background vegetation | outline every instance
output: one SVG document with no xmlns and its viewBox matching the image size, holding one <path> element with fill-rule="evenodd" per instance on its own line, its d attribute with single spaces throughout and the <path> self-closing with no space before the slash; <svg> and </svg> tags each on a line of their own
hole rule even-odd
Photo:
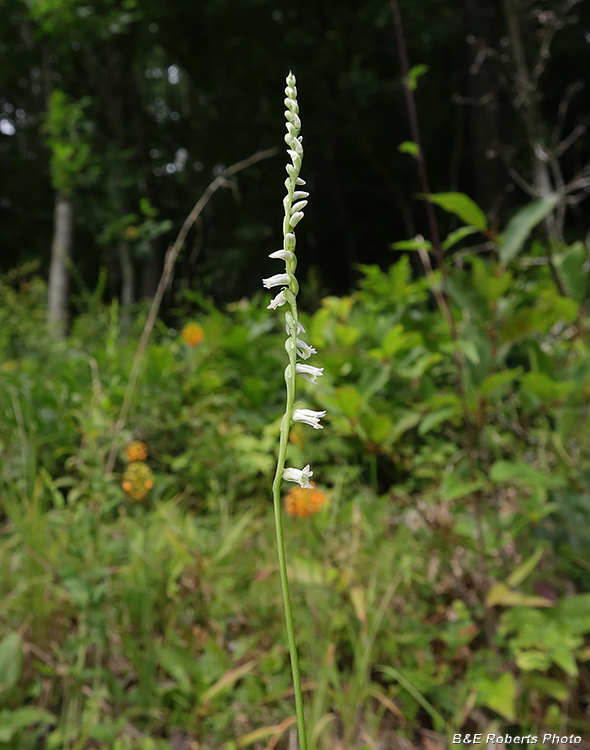
<svg viewBox="0 0 590 750">
<path fill-rule="evenodd" d="M 312 748 L 377 749 L 415 746 L 435 750 L 449 745 L 453 733 L 544 734 L 590 736 L 590 505 L 588 184 L 587 92 L 576 82 L 590 55 L 588 5 L 573 3 L 401 3 L 426 161 L 433 191 L 443 242 L 430 241 L 411 131 L 407 125 L 391 9 L 386 3 L 183 3 L 1 0 L 0 176 L 0 572 L 0 748 L 24 750 L 217 750 L 289 748 L 294 721 L 269 494 L 284 396 L 283 328 L 259 288 L 280 233 L 283 168 L 278 157 L 259 161 L 215 194 L 187 237 L 131 392 L 128 384 L 167 248 L 199 195 L 224 166 L 282 142 L 281 87 L 290 67 L 298 76 L 311 204 L 301 228 L 303 322 L 325 372 L 320 384 L 299 391 L 307 407 L 327 410 L 324 431 L 292 431 L 289 465 L 313 464 L 318 512 L 309 517 L 286 516 L 286 538 Z"/>
</svg>

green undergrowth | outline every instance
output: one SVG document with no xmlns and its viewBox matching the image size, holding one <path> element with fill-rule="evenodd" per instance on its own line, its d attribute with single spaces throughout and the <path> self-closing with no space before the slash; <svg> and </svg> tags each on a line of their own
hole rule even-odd
<svg viewBox="0 0 590 750">
<path fill-rule="evenodd" d="M 449 267 L 449 296 L 458 338 L 433 303 L 432 286 L 440 284 L 439 274 L 414 280 L 407 255 L 386 270 L 364 265 L 358 289 L 348 298 L 325 297 L 316 311 L 301 317 L 311 343 L 321 350 L 325 374 L 318 386 L 302 389 L 305 407 L 327 409 L 324 431 L 293 430 L 289 465 L 311 464 L 327 501 L 319 514 L 307 519 L 286 518 L 286 539 L 311 748 L 386 748 L 396 735 L 415 741 L 421 729 L 437 733 L 443 743 L 455 732 L 584 734 L 589 722 L 590 598 L 590 433 L 588 421 L 590 354 L 588 335 L 586 249 L 579 243 L 554 250 L 552 273 L 541 246 L 533 243 L 525 263 L 505 252 L 504 261 L 466 252 Z M 169 750 L 288 747 L 292 700 L 269 496 L 283 396 L 284 336 L 262 297 L 236 302 L 223 312 L 191 290 L 178 301 L 174 328 L 159 322 L 148 347 L 129 418 L 120 434 L 115 429 L 145 314 L 140 308 L 131 329 L 121 329 L 118 305 L 104 306 L 95 295 L 81 295 L 70 335 L 65 341 L 49 341 L 44 333 L 44 284 L 25 267 L 0 282 L 0 749 Z M 153 484 L 145 500 L 133 503 L 122 487 L 126 445 L 136 440 L 146 443 Z M 189 319 L 203 327 L 203 340 L 190 347 L 178 333 Z M 113 473 L 105 470 L 113 443 L 118 451 Z"/>
</svg>

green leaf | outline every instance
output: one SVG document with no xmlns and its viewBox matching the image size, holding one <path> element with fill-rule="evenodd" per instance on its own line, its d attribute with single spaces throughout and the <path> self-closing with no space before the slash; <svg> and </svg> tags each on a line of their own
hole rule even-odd
<svg viewBox="0 0 590 750">
<path fill-rule="evenodd" d="M 409 141 L 403 141 L 398 147 L 398 151 L 401 153 L 407 153 L 415 157 L 419 154 L 419 147 L 416 143 Z"/>
<path fill-rule="evenodd" d="M 506 719 L 511 720 L 515 720 L 515 710 L 516 682 L 514 677 L 510 672 L 505 672 L 495 681 L 484 678 L 476 685 L 480 700 L 489 708 L 495 711 Z"/>
<path fill-rule="evenodd" d="M 497 302 L 506 292 L 509 288 L 512 282 L 512 274 L 509 272 L 504 272 L 501 276 L 497 277 L 490 273 L 484 263 L 478 259 L 473 259 L 472 264 L 472 278 L 475 287 L 488 302 Z"/>
<path fill-rule="evenodd" d="M 491 588 L 486 597 L 485 603 L 487 607 L 497 606 L 510 607 L 550 607 L 554 606 L 554 602 L 543 597 L 528 595 L 518 592 L 510 590 L 506 584 L 502 583 L 496 583 Z"/>
<path fill-rule="evenodd" d="M 476 345 L 474 341 L 470 340 L 462 339 L 457 340 L 457 347 L 472 364 L 476 365 L 480 365 L 480 356 Z"/>
<path fill-rule="evenodd" d="M 354 344 L 361 334 L 361 331 L 357 328 L 341 324 L 336 324 L 335 329 L 335 333 L 338 343 L 344 347 L 348 347 Z"/>
<path fill-rule="evenodd" d="M 12 689 L 16 684 L 20 678 L 22 670 L 22 641 L 19 632 L 11 632 L 0 643 L 0 694 L 5 691 Z"/>
<path fill-rule="evenodd" d="M 530 372 L 523 375 L 521 382 L 521 387 L 537 396 L 543 401 L 548 401 L 562 399 L 566 397 L 575 387 L 575 383 L 567 381 L 563 382 L 554 381 L 550 377 L 543 373 L 537 372 Z"/>
<path fill-rule="evenodd" d="M 432 248 L 432 243 L 427 240 L 423 238 L 414 238 L 416 239 L 395 242 L 391 244 L 391 248 L 395 250 L 425 250 L 430 251 Z"/>
<path fill-rule="evenodd" d="M 463 482 L 453 471 L 446 474 L 441 487 L 441 498 L 448 501 L 454 500 L 469 495 L 478 490 L 483 486 L 483 482 L 479 480 L 468 482 Z"/>
<path fill-rule="evenodd" d="M 527 686 L 531 689 L 536 690 L 552 697 L 559 702 L 566 700 L 569 694 L 567 686 L 557 680 L 541 676 L 534 675 L 527 678 Z M 536 669 L 539 667 L 522 667 L 519 663 L 519 658 L 517 655 L 516 660 L 518 665 L 523 669 Z M 538 668 L 543 672 L 543 668 Z M 546 668 L 550 665 L 549 663 Z"/>
<path fill-rule="evenodd" d="M 0 742 L 10 742 L 18 730 L 22 728 L 36 723 L 55 724 L 57 719 L 48 711 L 44 709 L 31 706 L 18 708 L 14 710 L 0 712 Z"/>
<path fill-rule="evenodd" d="M 343 386 L 335 389 L 335 393 L 338 405 L 346 416 L 351 419 L 357 418 L 360 412 L 362 399 L 361 395 L 355 387 L 351 386 Z"/>
<path fill-rule="evenodd" d="M 460 218 L 468 225 L 482 231 L 487 230 L 487 220 L 483 211 L 478 207 L 476 203 L 465 194 L 456 192 L 431 194 L 428 196 L 419 196 L 424 199 L 428 199 L 448 212 L 456 215 Z"/>
<path fill-rule="evenodd" d="M 544 547 L 540 546 L 535 552 L 510 575 L 507 581 L 508 586 L 512 588 L 516 587 L 525 580 L 536 567 L 544 551 Z"/>
<path fill-rule="evenodd" d="M 519 668 L 525 671 L 533 670 L 546 671 L 551 665 L 551 660 L 546 652 L 535 650 L 530 650 L 518 653 L 515 658 L 516 663 Z"/>
<path fill-rule="evenodd" d="M 517 212 L 509 222 L 505 232 L 500 239 L 500 249 L 499 253 L 500 261 L 505 264 L 511 261 L 520 251 L 533 228 L 550 213 L 560 200 L 560 196 L 555 193 L 540 200 L 534 201 Z"/>
<path fill-rule="evenodd" d="M 420 412 L 407 410 L 403 413 L 401 417 L 396 420 L 394 424 L 394 429 L 392 439 L 395 441 L 406 431 L 416 426 L 420 421 L 422 417 Z"/>
<path fill-rule="evenodd" d="M 454 406 L 450 406 L 433 412 L 425 416 L 422 420 L 418 429 L 419 435 L 424 435 L 431 431 L 444 422 L 456 416 L 459 410 Z"/>
<path fill-rule="evenodd" d="M 465 226 L 457 229 L 449 234 L 442 244 L 442 249 L 445 250 L 449 249 L 466 237 L 479 231 L 480 231 L 477 227 L 471 226 Z"/>
<path fill-rule="evenodd" d="M 406 337 L 403 325 L 398 323 L 393 326 L 388 332 L 381 343 L 381 347 L 383 351 L 387 356 L 391 356 L 403 347 L 405 342 Z"/>
<path fill-rule="evenodd" d="M 555 263 L 558 269 L 559 274 L 565 285 L 569 295 L 579 304 L 584 300 L 588 283 L 588 271 L 584 270 L 584 266 L 587 256 L 586 248 L 582 242 L 577 242 L 572 245 L 561 255 L 555 257 Z"/>
<path fill-rule="evenodd" d="M 545 474 L 541 471 L 521 461 L 516 462 L 498 461 L 491 466 L 489 477 L 493 482 L 502 483 L 513 483 L 520 484 L 531 487 L 545 487 L 554 488 L 563 486 L 564 480 L 560 477 L 552 476 Z"/>
<path fill-rule="evenodd" d="M 363 427 L 366 429 L 369 439 L 376 443 L 381 443 L 389 434 L 393 426 L 392 420 L 386 414 L 371 414 L 363 418 L 362 423 Z"/>
<path fill-rule="evenodd" d="M 411 68 L 408 74 L 406 81 L 408 88 L 413 91 L 417 88 L 417 81 L 419 77 L 423 75 L 429 70 L 429 66 L 424 64 L 419 64 Z"/>
<path fill-rule="evenodd" d="M 522 368 L 521 367 L 494 373 L 488 376 L 483 380 L 478 389 L 478 393 L 484 397 L 488 397 L 492 395 L 497 395 L 498 391 L 501 391 L 505 385 L 509 384 L 522 374 Z"/>
<path fill-rule="evenodd" d="M 551 659 L 569 675 L 573 677 L 576 677 L 578 673 L 578 669 L 573 651 L 566 643 L 551 650 Z"/>
</svg>

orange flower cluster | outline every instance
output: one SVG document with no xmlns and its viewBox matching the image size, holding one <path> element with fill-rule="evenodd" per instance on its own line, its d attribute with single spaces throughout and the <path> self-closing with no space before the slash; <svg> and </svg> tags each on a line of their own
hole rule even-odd
<svg viewBox="0 0 590 750">
<path fill-rule="evenodd" d="M 142 461 L 147 458 L 147 448 L 145 443 L 138 441 L 134 441 L 128 445 L 125 449 L 128 462 Z"/>
<path fill-rule="evenodd" d="M 199 324 L 192 322 L 185 324 L 182 330 L 182 336 L 186 344 L 190 346 L 196 346 L 201 343 L 204 338 L 204 330 Z"/>
<path fill-rule="evenodd" d="M 293 517 L 300 518 L 305 518 L 317 513 L 321 510 L 327 499 L 326 495 L 321 490 L 317 489 L 315 483 L 312 482 L 312 489 L 304 489 L 298 486 L 290 490 L 286 497 L 286 512 Z"/>
<path fill-rule="evenodd" d="M 132 500 L 139 501 L 144 500 L 148 495 L 150 490 L 154 485 L 153 476 L 148 466 L 142 461 L 135 461 L 130 463 L 123 476 L 122 489 L 129 495 Z"/>
</svg>

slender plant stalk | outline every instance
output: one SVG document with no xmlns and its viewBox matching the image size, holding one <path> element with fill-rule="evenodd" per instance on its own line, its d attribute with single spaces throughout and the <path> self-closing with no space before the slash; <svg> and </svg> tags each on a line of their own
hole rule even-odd
<svg viewBox="0 0 590 750">
<path fill-rule="evenodd" d="M 425 198 L 426 209 L 432 242 L 441 276 L 441 291 L 433 286 L 435 297 L 448 325 L 454 346 L 454 356 L 456 365 L 463 418 L 466 428 L 466 440 L 471 480 L 475 481 L 477 477 L 477 459 L 475 449 L 475 432 L 473 422 L 469 415 L 465 383 L 465 363 L 462 351 L 458 347 L 459 339 L 449 302 L 447 273 L 433 204 L 430 198 L 430 190 L 425 162 L 422 150 L 419 128 L 413 92 L 410 84 L 408 59 L 399 4 L 399 0 L 390 0 L 395 28 L 401 67 L 404 80 L 404 90 L 412 138 L 418 147 L 417 160 L 422 190 Z M 489 583 L 489 570 L 487 562 L 483 529 L 481 492 L 477 489 L 472 496 L 477 531 L 478 551 L 486 589 Z M 495 624 L 490 609 L 486 606 L 486 632 L 488 643 L 493 648 L 493 635 L 495 631 Z M 420 255 L 426 271 L 430 275 L 432 271 L 427 252 Z"/>
<path fill-rule="evenodd" d="M 294 228 L 303 217 L 303 209 L 307 204 L 308 192 L 296 189 L 306 183 L 299 177 L 303 154 L 302 138 L 299 134 L 301 126 L 295 76 L 290 72 L 286 80 L 285 112 L 287 133 L 285 137 L 291 162 L 286 167 L 288 176 L 285 182 L 287 194 L 284 199 L 283 248 L 271 254 L 271 258 L 284 260 L 286 265 L 285 272 L 262 280 L 266 288 L 283 287 L 267 307 L 273 310 L 288 303 L 290 310 L 285 313 L 287 336 L 285 347 L 289 361 L 285 371 L 287 394 L 285 412 L 281 420 L 279 448 L 276 471 L 272 487 L 277 546 L 281 586 L 292 671 L 299 743 L 300 750 L 307 750 L 307 742 L 298 657 L 290 598 L 282 521 L 281 494 L 282 480 L 297 482 L 303 488 L 312 488 L 309 479 L 313 473 L 307 464 L 303 469 L 285 468 L 290 426 L 292 421 L 304 422 L 317 429 L 322 429 L 319 419 L 327 413 L 295 408 L 296 375 L 298 374 L 314 384 L 323 373 L 323 368 L 317 368 L 297 362 L 297 357 L 307 359 L 317 351 L 299 338 L 299 332 L 305 332 L 298 319 L 296 297 L 299 287 L 295 274 L 297 262 L 295 253 L 296 241 Z"/>
</svg>

